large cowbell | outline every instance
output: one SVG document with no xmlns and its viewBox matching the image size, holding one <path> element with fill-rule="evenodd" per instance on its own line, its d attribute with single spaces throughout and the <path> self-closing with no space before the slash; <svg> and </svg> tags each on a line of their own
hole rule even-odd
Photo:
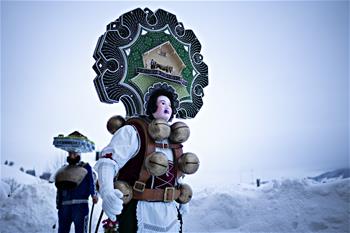
<svg viewBox="0 0 350 233">
<path fill-rule="evenodd" d="M 203 88 L 208 85 L 208 67 L 203 61 L 203 57 L 200 53 L 201 49 L 201 44 L 192 30 L 185 29 L 182 23 L 177 21 L 176 16 L 164 10 L 160 9 L 153 12 L 147 8 L 143 10 L 138 8 L 122 15 L 116 20 L 107 25 L 107 30 L 99 39 L 93 56 L 96 61 L 93 68 L 97 74 L 94 83 L 98 94 L 101 101 L 107 103 L 116 103 L 121 101 L 126 108 L 126 116 L 145 115 L 145 98 L 152 88 L 159 86 L 170 86 L 176 92 L 179 104 L 175 117 L 185 119 L 194 118 L 203 104 L 202 98 L 204 95 Z"/>
</svg>

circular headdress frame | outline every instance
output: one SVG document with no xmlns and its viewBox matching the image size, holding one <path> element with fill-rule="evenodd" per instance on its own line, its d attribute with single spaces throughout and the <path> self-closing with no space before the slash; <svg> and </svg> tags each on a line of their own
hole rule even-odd
<svg viewBox="0 0 350 233">
<path fill-rule="evenodd" d="M 202 106 L 204 93 L 202 89 L 208 85 L 208 67 L 203 61 L 203 57 L 200 53 L 201 45 L 192 30 L 185 29 L 182 23 L 178 21 L 175 15 L 161 9 L 153 12 L 147 8 L 143 10 L 138 8 L 122 15 L 116 20 L 107 25 L 107 30 L 99 39 L 93 56 L 96 61 L 93 67 L 97 75 L 94 82 L 100 101 L 107 103 L 113 103 L 122 102 L 126 109 L 126 116 L 145 115 L 146 96 L 150 89 L 158 85 L 171 87 L 177 95 L 178 106 L 176 116 L 183 119 L 194 118 Z"/>
</svg>

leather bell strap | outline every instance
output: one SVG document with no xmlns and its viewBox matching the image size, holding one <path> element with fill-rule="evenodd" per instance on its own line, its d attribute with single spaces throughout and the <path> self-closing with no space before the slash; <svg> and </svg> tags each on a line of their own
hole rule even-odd
<svg viewBox="0 0 350 233">
<path fill-rule="evenodd" d="M 173 149 L 178 149 L 183 147 L 183 145 L 181 144 L 175 144 L 159 143 L 155 143 L 155 147 L 166 149 L 168 148 Z"/>
<path fill-rule="evenodd" d="M 153 143 L 151 144 L 150 144 L 147 151 L 148 153 L 145 157 L 149 156 L 155 151 L 155 147 L 167 148 L 171 148 L 174 149 L 174 159 L 175 163 L 177 163 L 177 159 L 182 155 L 182 149 L 183 145 L 181 144 L 165 144 L 157 143 Z M 139 179 L 137 181 L 145 184 L 150 177 L 151 177 L 151 175 L 144 165 L 142 165 L 141 168 L 139 175 Z M 181 176 L 182 176 L 182 172 L 177 169 L 177 178 Z M 164 147 L 167 146 L 169 147 Z"/>
<path fill-rule="evenodd" d="M 180 195 L 180 191 L 181 190 L 170 187 L 172 188 L 160 189 L 144 189 L 144 191 L 142 192 L 133 191 L 133 198 L 139 200 L 151 201 L 155 201 L 168 202 L 176 200 Z"/>
</svg>

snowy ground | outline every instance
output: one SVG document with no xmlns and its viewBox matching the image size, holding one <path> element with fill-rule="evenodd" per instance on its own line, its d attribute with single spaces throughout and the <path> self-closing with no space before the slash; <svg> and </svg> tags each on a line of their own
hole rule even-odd
<svg viewBox="0 0 350 233">
<path fill-rule="evenodd" d="M 267 182 L 258 188 L 248 184 L 234 184 L 217 187 L 209 187 L 194 190 L 194 197 L 190 204 L 190 212 L 184 219 L 184 226 L 185 232 L 267 232 L 298 232 L 341 233 L 350 232 L 350 178 L 343 179 L 339 178 L 320 182 L 309 179 L 284 179 Z M 57 214 L 55 207 L 55 189 L 54 185 L 33 177 L 7 166 L 2 166 L 2 181 L 0 185 L 0 233 L 7 233 L 25 232 L 30 233 L 38 232 L 42 233 L 57 232 L 57 228 L 52 228 L 56 224 Z M 92 232 L 94 232 L 96 223 L 101 209 L 100 202 L 94 209 Z M 7 198 L 8 188 L 13 193 Z M 3 181 L 11 184 L 6 186 Z"/>
<path fill-rule="evenodd" d="M 215 191 L 207 189 L 199 192 L 191 204 L 191 214 L 185 218 L 187 225 L 185 229 L 189 232 L 303 232 L 350 232 L 349 226 L 350 222 L 350 179 L 335 180 L 329 183 L 317 183 L 308 179 L 300 180 L 287 180 L 273 181 L 258 188 L 248 185 L 244 186 L 234 185 Z"/>
</svg>

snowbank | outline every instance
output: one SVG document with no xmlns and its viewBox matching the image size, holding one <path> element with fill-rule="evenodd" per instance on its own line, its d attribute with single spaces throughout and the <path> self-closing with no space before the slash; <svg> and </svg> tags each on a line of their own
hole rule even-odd
<svg viewBox="0 0 350 233">
<path fill-rule="evenodd" d="M 1 165 L 1 179 L 4 180 L 8 180 L 8 179 L 12 180 L 12 179 L 16 182 L 20 184 L 35 184 L 41 183 L 45 182 L 41 179 L 37 177 L 33 176 L 21 171 L 15 167 L 11 166 Z"/>
<path fill-rule="evenodd" d="M 310 179 L 288 179 L 271 181 L 263 184 L 260 188 L 246 184 L 235 184 L 218 187 L 207 187 L 200 190 L 194 190 L 194 197 L 190 204 L 190 213 L 184 217 L 184 232 L 245 232 L 249 233 L 258 232 L 278 232 L 285 233 L 295 232 L 342 233 L 349 232 L 350 222 L 350 178 L 345 179 L 333 179 L 328 182 L 321 183 Z M 53 226 L 56 222 L 57 214 L 55 206 L 55 198 L 56 190 L 54 185 L 46 182 L 39 182 L 28 175 L 19 171 L 10 171 L 15 179 L 30 183 L 20 185 L 8 198 L 0 198 L 0 233 L 15 233 L 20 232 L 35 233 L 42 233 L 57 232 L 57 228 L 53 230 Z M 94 232 L 101 208 L 101 200 L 94 210 L 92 232 Z M 74 232 L 72 226 L 71 232 Z"/>
<path fill-rule="evenodd" d="M 4 233 L 31 232 L 29 233 L 39 232 L 46 233 L 53 232 L 52 226 L 56 221 L 55 194 L 55 190 L 52 184 L 45 184 L 41 184 L 23 185 L 17 189 L 8 198 L 0 200 L 0 220 L 1 232 Z"/>
<path fill-rule="evenodd" d="M 308 179 L 298 180 L 287 180 L 269 182 L 260 187 L 234 185 L 222 188 L 204 189 L 193 196 L 197 197 L 191 203 L 191 211 L 188 216 L 185 216 L 185 228 L 186 232 L 286 232 L 314 232 L 335 233 L 350 232 L 350 179 L 340 179 L 327 183 L 319 183 Z"/>
</svg>

